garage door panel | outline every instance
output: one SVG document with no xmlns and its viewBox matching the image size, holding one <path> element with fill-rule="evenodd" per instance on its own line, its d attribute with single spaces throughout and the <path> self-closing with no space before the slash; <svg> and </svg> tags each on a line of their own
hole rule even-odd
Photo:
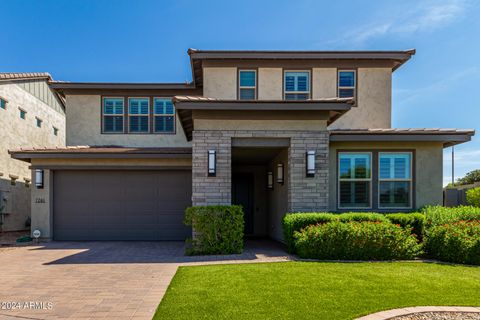
<svg viewBox="0 0 480 320">
<path fill-rule="evenodd" d="M 184 212 L 185 208 L 191 205 L 191 171 L 62 171 L 54 171 L 54 239 L 59 240 L 182 240 L 191 234 L 191 229 L 183 225 Z"/>
</svg>

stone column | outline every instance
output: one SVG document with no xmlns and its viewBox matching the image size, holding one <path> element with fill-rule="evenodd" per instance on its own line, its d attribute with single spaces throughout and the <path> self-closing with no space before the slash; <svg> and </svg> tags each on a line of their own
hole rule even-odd
<svg viewBox="0 0 480 320">
<path fill-rule="evenodd" d="M 231 135 L 224 131 L 196 130 L 193 132 L 192 149 L 192 203 L 194 206 L 201 205 L 231 205 Z M 208 150 L 216 150 L 216 176 L 208 176 Z"/>
<path fill-rule="evenodd" d="M 328 211 L 328 147 L 329 139 L 327 131 L 316 131 L 314 132 L 299 132 L 291 136 L 288 163 L 289 168 L 288 172 L 289 176 L 288 183 L 289 190 L 288 195 L 288 207 L 290 212 L 315 211 Z M 316 153 L 315 161 L 316 167 L 315 177 L 306 177 L 306 152 L 313 149 Z"/>
</svg>

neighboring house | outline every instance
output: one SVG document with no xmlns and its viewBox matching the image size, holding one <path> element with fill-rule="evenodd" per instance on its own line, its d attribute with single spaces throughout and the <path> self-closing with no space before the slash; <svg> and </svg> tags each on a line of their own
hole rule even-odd
<svg viewBox="0 0 480 320">
<path fill-rule="evenodd" d="M 393 72 L 412 57 L 415 51 L 297 51 L 203 51 L 190 49 L 193 83 L 91 83 L 57 82 L 50 85 L 66 99 L 67 149 L 12 150 L 12 157 L 29 162 L 43 179 L 33 191 L 32 214 L 32 229 L 39 229 L 44 237 L 60 240 L 182 240 L 192 232 L 183 225 L 184 209 L 190 205 L 243 204 L 245 213 L 245 230 L 248 235 L 282 238 L 281 219 L 287 211 L 410 211 L 426 205 L 442 204 L 442 165 L 443 148 L 471 140 L 474 130 L 432 129 L 391 129 L 391 81 Z"/>
<path fill-rule="evenodd" d="M 40 147 L 65 147 L 65 111 L 63 102 L 54 90 L 47 85 L 51 78 L 48 73 L 0 73 L 0 206 L 3 210 L 0 215 L 0 231 L 15 231 L 28 229 L 31 209 L 31 172 L 29 164 L 12 159 L 8 153 L 9 149 Z"/>
</svg>

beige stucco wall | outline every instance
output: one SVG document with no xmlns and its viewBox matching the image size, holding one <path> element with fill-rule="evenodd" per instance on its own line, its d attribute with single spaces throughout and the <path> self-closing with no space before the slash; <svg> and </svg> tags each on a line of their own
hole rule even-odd
<svg viewBox="0 0 480 320">
<path fill-rule="evenodd" d="M 386 150 L 392 149 L 399 150 L 415 150 L 415 177 L 414 181 L 415 187 L 415 209 L 427 205 L 441 205 L 443 201 L 443 147 L 442 143 L 436 142 L 331 142 L 329 147 L 330 151 L 329 166 L 330 177 L 329 184 L 329 207 L 332 211 L 336 210 L 337 194 L 337 150 L 346 150 L 350 149 L 361 150 L 373 150 L 371 149 Z"/>
<path fill-rule="evenodd" d="M 283 84 L 283 73 L 281 68 L 258 68 L 258 100 L 282 100 Z"/>
<path fill-rule="evenodd" d="M 391 93 L 392 89 L 391 84 L 391 69 L 387 68 L 359 68 L 357 78 L 357 106 L 352 108 L 345 114 L 332 124 L 328 129 L 349 128 L 391 128 Z"/>
<path fill-rule="evenodd" d="M 186 139 L 186 138 L 177 115 L 176 120 L 176 134 L 101 134 L 101 95 L 67 95 L 66 120 L 67 127 L 66 142 L 68 146 L 85 145 L 95 146 L 96 145 L 111 145 L 137 147 L 189 147 L 190 143 Z"/>
<path fill-rule="evenodd" d="M 204 96 L 213 98 L 231 100 L 235 100 L 237 97 L 237 68 L 233 67 L 205 67 L 203 70 L 204 79 L 203 77 L 203 84 Z"/>
<path fill-rule="evenodd" d="M 239 120 L 217 119 L 194 119 L 194 126 L 195 130 L 305 130 L 322 131 L 326 129 L 326 120 Z"/>
<path fill-rule="evenodd" d="M 336 94 L 337 68 L 313 68 L 312 73 L 312 98 L 315 99 L 329 98 L 336 97 L 337 93 Z"/>
<path fill-rule="evenodd" d="M 10 158 L 8 150 L 37 147 L 56 147 L 65 145 L 65 118 L 63 114 L 53 109 L 43 101 L 27 91 L 19 85 L 14 83 L 2 83 L 0 87 L 0 96 L 8 100 L 6 110 L 0 108 L 0 191 L 7 200 L 3 202 L 8 214 L 4 218 L 3 230 L 8 231 L 25 229 L 25 223 L 30 214 L 30 188 L 25 185 L 26 179 L 31 180 L 31 174 L 28 163 Z M 26 111 L 26 119 L 21 119 L 19 107 Z M 17 176 L 16 185 L 12 187 L 10 175 Z M 36 127 L 36 116 L 43 121 L 41 128 Z M 53 126 L 59 129 L 57 137 L 53 132 Z M 46 90 L 50 90 L 47 86 Z"/>
</svg>

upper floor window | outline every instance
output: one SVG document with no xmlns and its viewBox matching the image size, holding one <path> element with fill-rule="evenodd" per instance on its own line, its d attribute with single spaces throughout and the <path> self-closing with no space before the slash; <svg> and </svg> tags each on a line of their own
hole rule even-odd
<svg viewBox="0 0 480 320">
<path fill-rule="evenodd" d="M 6 109 L 7 102 L 8 101 L 2 98 L 0 98 L 0 108 L 5 109 Z"/>
<path fill-rule="evenodd" d="M 357 152 L 353 153 L 349 152 L 339 153 L 339 177 L 338 186 L 339 208 L 345 209 L 362 208 L 371 208 L 371 183 L 372 177 L 371 166 L 371 153 L 366 152 L 364 153 Z"/>
<path fill-rule="evenodd" d="M 39 128 L 41 128 L 43 121 L 44 120 L 39 119 L 41 118 L 36 117 L 36 126 Z"/>
<path fill-rule="evenodd" d="M 103 132 L 108 133 L 123 133 L 124 129 L 124 98 L 103 98 Z"/>
<path fill-rule="evenodd" d="M 171 133 L 175 132 L 175 109 L 171 99 L 165 98 L 154 98 L 154 132 L 163 133 Z"/>
<path fill-rule="evenodd" d="M 353 98 L 355 97 L 356 73 L 354 70 L 341 70 L 343 71 L 338 71 L 338 97 L 341 98 Z"/>
<path fill-rule="evenodd" d="M 286 71 L 284 74 L 284 87 L 285 97 L 284 95 L 285 100 L 306 100 L 310 98 L 310 73 L 307 71 Z"/>
<path fill-rule="evenodd" d="M 56 136 L 58 136 L 58 133 L 59 129 L 55 127 L 53 127 L 53 134 Z"/>
<path fill-rule="evenodd" d="M 19 109 L 19 115 L 21 119 L 25 120 L 26 118 L 26 111 L 20 108 Z"/>
<path fill-rule="evenodd" d="M 129 98 L 129 132 L 134 133 L 149 133 L 149 98 Z"/>
<path fill-rule="evenodd" d="M 256 98 L 256 71 L 254 70 L 240 70 L 239 73 L 239 100 L 255 100 Z"/>
<path fill-rule="evenodd" d="M 411 202 L 412 194 L 412 160 L 411 162 L 412 153 L 408 152 L 398 153 L 400 152 L 379 152 L 379 208 L 387 208 L 391 209 L 396 208 L 408 208 L 412 206 Z"/>
</svg>

